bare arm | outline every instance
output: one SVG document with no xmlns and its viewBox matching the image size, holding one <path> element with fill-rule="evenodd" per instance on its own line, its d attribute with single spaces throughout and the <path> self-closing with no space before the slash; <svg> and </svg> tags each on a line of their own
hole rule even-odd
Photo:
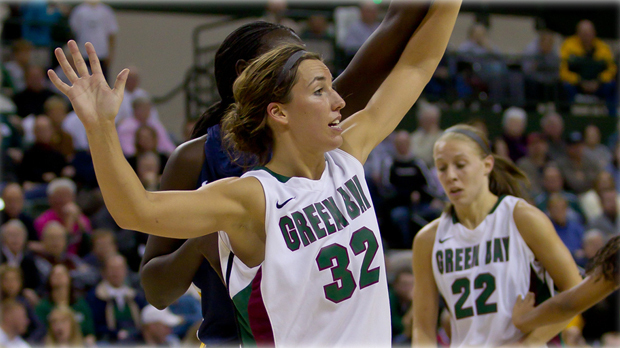
<svg viewBox="0 0 620 348">
<path fill-rule="evenodd" d="M 581 278 L 577 267 L 570 253 L 557 234 L 551 222 L 546 215 L 536 208 L 526 203 L 519 202 L 515 208 L 514 213 L 514 219 L 521 235 L 536 257 L 550 275 L 560 291 L 567 291 L 581 282 Z M 552 338 L 565 328 L 568 323 L 568 321 L 538 328 L 530 333 L 523 342 L 529 344 L 543 344 Z"/>
<path fill-rule="evenodd" d="M 124 158 L 114 123 L 114 119 L 121 103 L 128 70 L 124 70 L 118 75 L 114 90 L 109 88 L 102 73 L 99 61 L 92 44 L 87 42 L 86 46 L 93 73 L 91 77 L 75 42 L 70 40 L 69 45 L 79 77 L 69 64 L 61 49 L 56 49 L 55 54 L 72 85 L 67 85 L 50 69 L 49 75 L 53 83 L 70 99 L 74 109 L 85 127 L 92 152 L 94 165 L 99 184 L 107 207 L 119 226 L 129 229 L 166 237 L 187 238 L 201 236 L 213 231 L 224 230 L 228 231 L 232 243 L 247 251 L 252 245 L 253 239 L 263 237 L 259 234 L 264 232 L 264 195 L 260 183 L 254 178 L 231 178 L 212 183 L 196 191 L 178 191 L 146 192 L 135 173 Z"/>
<path fill-rule="evenodd" d="M 518 298 L 514 308 L 512 318 L 513 324 L 523 332 L 527 333 L 541 326 L 566 322 L 602 300 L 608 296 L 620 286 L 611 281 L 596 275 L 590 275 L 583 280 L 579 285 L 551 298 L 534 308 L 534 298 L 532 293 L 528 294 L 525 299 Z"/>
<path fill-rule="evenodd" d="M 174 239 L 155 236 L 149 236 L 141 263 L 140 278 L 148 302 L 160 309 L 166 307 L 183 295 L 191 283 L 204 258 L 200 251 L 190 246 L 191 242 L 186 242 L 180 239 Z M 205 136 L 184 143 L 174 151 L 166 165 L 161 180 L 161 190 L 195 190 L 204 159 L 204 152 L 203 148 Z M 217 236 L 213 234 L 212 239 L 217 240 Z"/>
<path fill-rule="evenodd" d="M 364 163 L 371 150 L 391 133 L 413 105 L 432 76 L 440 61 L 445 51 L 461 5 L 461 1 L 438 1 L 433 3 L 422 23 L 411 38 L 397 63 L 392 71 L 370 100 L 366 108 L 346 120 L 342 123 L 344 143 L 340 148 L 351 154 Z"/>
<path fill-rule="evenodd" d="M 344 71 L 334 81 L 334 87 L 346 101 L 346 107 L 340 111 L 344 119 L 367 106 L 367 103 L 396 64 L 411 37 L 422 21 L 428 10 L 429 3 L 420 1 L 392 1 L 389 7 L 385 17 L 377 29 L 360 49 Z"/>
<path fill-rule="evenodd" d="M 436 231 L 438 224 L 438 220 L 435 220 L 421 230 L 415 237 L 413 247 L 413 272 L 414 276 L 413 299 L 412 310 L 413 308 L 413 327 L 412 342 L 413 346 L 422 347 L 437 346 L 436 330 L 438 314 L 438 301 L 439 295 L 433 273 L 432 268 L 432 252 Z"/>
</svg>

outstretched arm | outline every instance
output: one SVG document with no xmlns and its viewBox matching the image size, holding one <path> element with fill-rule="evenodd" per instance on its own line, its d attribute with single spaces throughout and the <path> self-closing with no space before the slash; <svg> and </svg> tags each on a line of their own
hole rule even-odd
<svg viewBox="0 0 620 348">
<path fill-rule="evenodd" d="M 179 191 L 147 192 L 123 155 L 116 130 L 114 120 L 120 106 L 128 73 L 127 68 L 120 73 L 113 89 L 108 86 L 102 73 L 100 64 L 92 44 L 87 42 L 86 46 L 93 74 L 91 76 L 75 42 L 70 40 L 69 45 L 78 74 L 72 69 L 61 49 L 56 49 L 55 53 L 63 70 L 69 79 L 71 86 L 63 83 L 51 69 L 48 73 L 50 78 L 59 90 L 69 97 L 76 113 L 85 127 L 92 152 L 93 161 L 99 185 L 106 205 L 118 225 L 124 228 L 166 237 L 190 238 L 204 235 L 212 231 L 227 230 L 232 240 L 237 238 L 241 244 L 245 242 L 245 231 L 257 232 L 264 218 L 264 202 L 262 188 L 256 179 L 233 178 L 215 182 L 195 191 Z"/>
<path fill-rule="evenodd" d="M 391 1 L 385 17 L 377 29 L 359 50 L 347 67 L 334 81 L 334 87 L 346 102 L 346 106 L 340 111 L 344 119 L 367 106 L 367 103 L 396 64 L 411 37 L 422 21 L 429 8 L 429 3 L 425 1 Z"/>
<path fill-rule="evenodd" d="M 342 123 L 344 143 L 340 148 L 351 154 L 364 163 L 369 153 L 375 147 L 393 131 L 418 98 L 433 74 L 443 56 L 453 29 L 462 1 L 435 1 L 431 6 L 421 25 L 410 39 L 400 58 L 394 68 L 363 110 L 346 120 Z"/>
<path fill-rule="evenodd" d="M 539 327 L 564 322 L 570 320 L 574 317 L 602 300 L 608 296 L 614 291 L 620 287 L 612 281 L 604 279 L 604 277 L 595 275 L 590 275 L 583 280 L 580 284 L 545 301 L 538 306 L 534 308 L 534 296 L 531 292 L 523 299 L 519 296 L 513 310 L 512 320 L 514 325 L 523 332 L 527 333 Z"/>
</svg>

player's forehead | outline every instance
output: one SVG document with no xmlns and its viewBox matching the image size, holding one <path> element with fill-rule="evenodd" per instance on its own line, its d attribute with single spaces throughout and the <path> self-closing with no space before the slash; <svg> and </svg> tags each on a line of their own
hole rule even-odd
<svg viewBox="0 0 620 348">
<path fill-rule="evenodd" d="M 310 87 L 316 81 L 320 81 L 331 82 L 332 78 L 331 73 L 327 67 L 322 61 L 315 59 L 306 59 L 300 63 L 297 71 L 298 83 L 303 87 Z"/>
</svg>

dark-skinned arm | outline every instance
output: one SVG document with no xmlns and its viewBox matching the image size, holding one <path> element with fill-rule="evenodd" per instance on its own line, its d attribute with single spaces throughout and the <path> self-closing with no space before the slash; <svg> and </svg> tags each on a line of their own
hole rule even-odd
<svg viewBox="0 0 620 348">
<path fill-rule="evenodd" d="M 159 309 L 165 308 L 185 293 L 204 258 L 202 254 L 197 248 L 192 246 L 192 240 L 173 239 L 149 235 L 147 242 L 145 252 L 141 262 L 140 279 L 148 302 Z M 204 159 L 204 148 L 205 136 L 183 143 L 174 151 L 166 165 L 161 179 L 160 190 L 195 190 Z M 217 234 L 209 235 L 217 241 Z"/>
<path fill-rule="evenodd" d="M 346 102 L 346 106 L 341 111 L 342 117 L 345 118 L 366 107 L 367 103 L 391 71 L 399 59 L 409 40 L 424 18 L 430 6 L 430 2 L 408 1 L 392 1 L 382 22 L 373 34 L 358 51 L 346 69 L 334 81 L 334 87 Z"/>
</svg>

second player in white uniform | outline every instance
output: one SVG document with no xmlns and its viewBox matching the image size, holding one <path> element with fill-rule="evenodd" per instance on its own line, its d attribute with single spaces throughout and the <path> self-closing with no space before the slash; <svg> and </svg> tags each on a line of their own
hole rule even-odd
<svg viewBox="0 0 620 348">
<path fill-rule="evenodd" d="M 527 344 L 543 345 L 561 329 L 561 325 L 540 328 L 524 336 L 511 322 L 512 309 L 519 295 L 523 296 L 530 291 L 539 292 L 539 302 L 549 297 L 555 284 L 561 292 L 577 285 L 581 279 L 573 258 L 558 236 L 549 220 L 541 211 L 515 196 L 519 195 L 523 174 L 509 161 L 492 154 L 487 140 L 474 127 L 460 125 L 448 128 L 435 144 L 434 157 L 439 179 L 450 201 L 450 208 L 438 219 L 426 226 L 416 235 L 413 248 L 414 291 L 413 300 L 413 343 L 420 345 L 436 345 L 436 327 L 440 294 L 445 301 L 451 320 L 451 346 L 495 346 L 515 344 L 522 340 Z"/>
<path fill-rule="evenodd" d="M 519 233 L 513 218 L 514 207 L 521 199 L 511 196 L 500 196 L 495 206 L 484 220 L 474 230 L 470 230 L 458 222 L 453 214 L 444 213 L 440 219 L 433 249 L 433 272 L 437 286 L 451 314 L 451 343 L 456 346 L 465 345 L 485 346 L 514 343 L 524 335 L 511 323 L 512 308 L 518 296 L 523 296 L 531 290 L 538 291 L 539 300 L 548 298 L 553 292 L 553 283 Z"/>
</svg>

